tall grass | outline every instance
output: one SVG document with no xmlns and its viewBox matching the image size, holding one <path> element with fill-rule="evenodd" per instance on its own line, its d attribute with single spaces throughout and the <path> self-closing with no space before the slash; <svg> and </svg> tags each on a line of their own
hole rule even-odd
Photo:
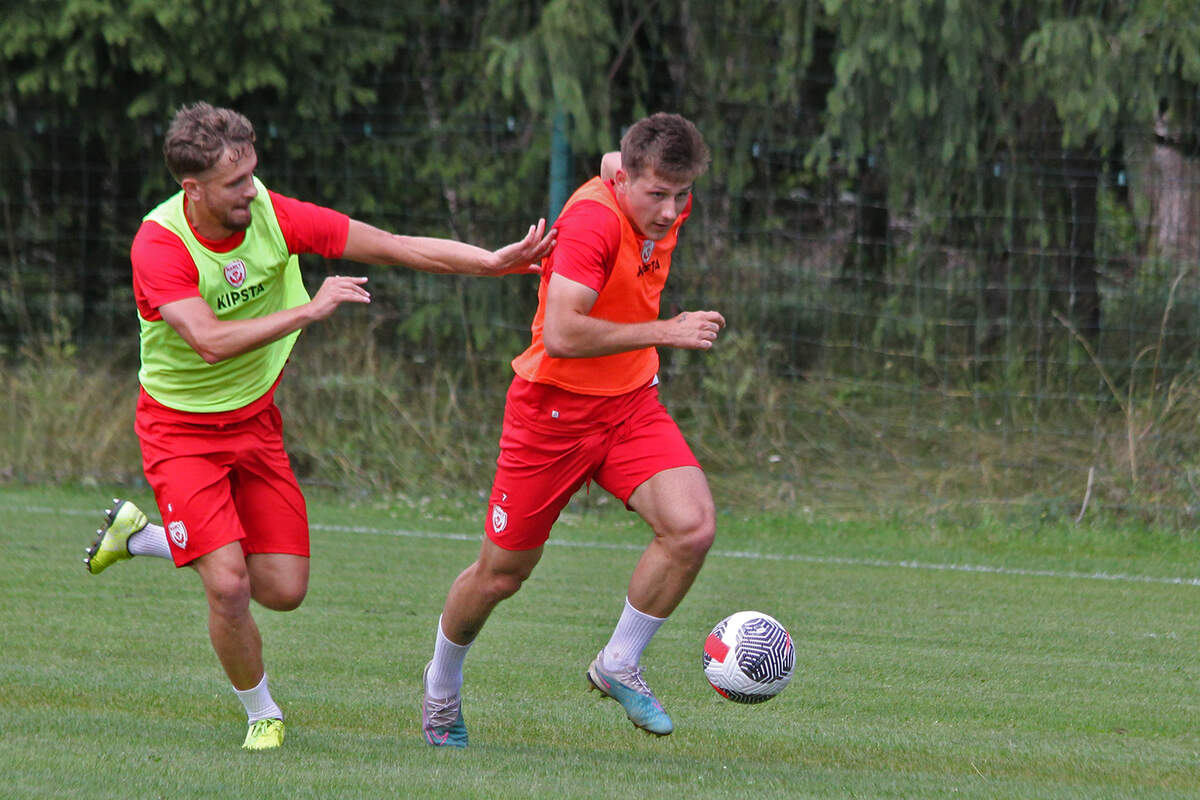
<svg viewBox="0 0 1200 800">
<path fill-rule="evenodd" d="M 138 382 L 129 356 L 96 349 L 85 354 L 58 342 L 30 346 L 0 374 L 0 403 L 4 404 L 0 421 L 0 482 L 113 483 L 136 484 L 141 474 L 140 452 L 133 431 L 134 411 Z"/>
<path fill-rule="evenodd" d="M 1058 321 L 1026 342 L 1014 336 L 987 353 L 926 330 L 923 345 L 913 331 L 854 332 L 849 315 L 823 321 L 819 339 L 806 339 L 813 304 L 845 309 L 851 302 L 833 286 L 813 284 L 771 296 L 766 310 L 750 308 L 747 294 L 727 314 L 731 324 L 712 352 L 663 351 L 661 395 L 708 471 L 718 501 L 728 508 L 788 510 L 819 507 L 833 513 L 974 519 L 1012 514 L 1038 520 L 1100 515 L 1187 530 L 1200 512 L 1200 442 L 1195 423 L 1200 413 L 1194 344 L 1172 333 L 1191 318 L 1190 306 L 1142 300 L 1092 342 Z M 455 352 L 445 341 L 423 341 L 394 317 L 342 313 L 303 334 L 278 392 L 289 451 L 302 481 L 360 495 L 448 498 L 475 504 L 491 480 L 513 345 L 498 343 L 520 336 L 490 318 L 471 319 L 471 295 L 451 286 L 442 297 L 443 305 L 461 303 L 460 335 L 483 344 Z M 132 430 L 136 361 L 132 343 L 117 352 L 77 352 L 61 345 L 29 346 L 0 376 L 0 390 L 7 409 L 0 427 L 0 481 L 139 484 L 141 460 Z M 761 313 L 797 315 L 789 335 L 778 320 L 760 330 L 753 322 Z M 804 308 L 781 306 L 812 290 Z M 475 329 L 500 325 L 481 339 Z M 703 298 L 684 301 L 686 307 L 703 307 Z M 598 491 L 583 502 L 602 502 Z"/>
</svg>

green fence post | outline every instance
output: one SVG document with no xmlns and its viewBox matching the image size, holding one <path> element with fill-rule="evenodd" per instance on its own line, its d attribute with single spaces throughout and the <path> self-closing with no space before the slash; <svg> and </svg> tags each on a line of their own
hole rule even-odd
<svg viewBox="0 0 1200 800">
<path fill-rule="evenodd" d="M 559 108 L 553 116 L 550 154 L 548 222 L 552 223 L 556 219 L 569 196 L 572 170 L 572 154 L 570 144 L 570 115 Z"/>
</svg>

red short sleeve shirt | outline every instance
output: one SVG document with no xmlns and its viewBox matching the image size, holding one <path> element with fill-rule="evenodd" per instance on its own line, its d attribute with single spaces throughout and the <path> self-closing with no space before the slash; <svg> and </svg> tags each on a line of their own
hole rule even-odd
<svg viewBox="0 0 1200 800">
<path fill-rule="evenodd" d="M 181 240 L 167 229 L 151 221 L 144 221 L 136 234 L 131 249 L 134 292 L 139 314 L 148 321 L 156 321 L 162 318 L 157 309 L 162 305 L 190 297 L 200 297 L 198 272 L 188 250 Z M 343 255 L 349 228 L 349 217 L 337 211 L 269 192 L 276 215 L 291 254 L 312 253 L 328 258 L 339 258 Z M 197 234 L 197 239 L 206 247 L 215 252 L 226 252 L 238 246 L 245 236 L 241 232 L 221 241 L 207 240 Z"/>
<path fill-rule="evenodd" d="M 548 260 L 544 280 L 555 272 L 599 292 L 607 281 L 615 263 L 621 239 L 621 225 L 613 211 L 598 202 L 588 200 L 575 203 L 566 209 L 555 223 L 557 243 Z"/>
</svg>

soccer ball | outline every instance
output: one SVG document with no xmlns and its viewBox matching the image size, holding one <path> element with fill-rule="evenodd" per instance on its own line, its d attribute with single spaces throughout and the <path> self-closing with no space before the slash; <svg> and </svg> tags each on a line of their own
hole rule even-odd
<svg viewBox="0 0 1200 800">
<path fill-rule="evenodd" d="M 795 653 L 792 641 L 786 629 L 772 616 L 756 611 L 741 611 L 728 616 L 714 627 L 704 643 L 702 660 L 706 679 L 719 694 L 736 702 L 750 704 L 765 702 L 781 692 L 791 680 L 795 663 Z"/>
</svg>

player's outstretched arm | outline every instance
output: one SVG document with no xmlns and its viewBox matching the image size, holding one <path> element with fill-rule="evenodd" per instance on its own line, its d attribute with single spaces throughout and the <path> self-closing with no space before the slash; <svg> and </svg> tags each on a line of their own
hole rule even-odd
<svg viewBox="0 0 1200 800">
<path fill-rule="evenodd" d="M 683 312 L 670 319 L 633 323 L 621 323 L 588 316 L 598 296 L 594 289 L 556 273 L 551 275 L 547 289 L 543 341 L 548 355 L 560 358 L 581 358 L 601 356 L 655 346 L 702 350 L 710 349 L 725 325 L 725 318 L 717 311 L 699 311 Z"/>
<path fill-rule="evenodd" d="M 540 271 L 537 263 L 551 251 L 555 242 L 555 230 L 546 230 L 546 220 L 542 219 L 532 227 L 523 239 L 494 251 L 447 239 L 407 236 L 389 233 L 357 220 L 351 220 L 343 258 L 367 264 L 400 265 L 427 272 L 489 276 Z"/>
<path fill-rule="evenodd" d="M 314 322 L 327 318 L 344 302 L 370 303 L 370 295 L 363 287 L 368 278 L 348 276 L 332 276 L 327 278 L 310 302 L 261 317 L 237 320 L 223 320 L 217 317 L 206 301 L 199 297 L 191 297 L 165 304 L 158 309 L 164 320 L 208 363 L 212 364 L 250 351 L 281 338 Z"/>
</svg>

